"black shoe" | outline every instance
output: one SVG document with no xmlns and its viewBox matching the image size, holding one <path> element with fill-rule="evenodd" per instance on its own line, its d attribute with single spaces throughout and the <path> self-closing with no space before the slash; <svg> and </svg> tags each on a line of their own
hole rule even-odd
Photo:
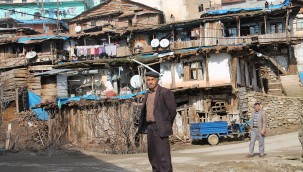
<svg viewBox="0 0 303 172">
<path fill-rule="evenodd" d="M 260 158 L 264 158 L 266 156 L 264 155 L 259 155 Z"/>
</svg>

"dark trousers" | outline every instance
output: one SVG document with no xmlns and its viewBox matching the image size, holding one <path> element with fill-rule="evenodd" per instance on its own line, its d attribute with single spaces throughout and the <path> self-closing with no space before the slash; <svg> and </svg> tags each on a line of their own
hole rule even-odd
<svg viewBox="0 0 303 172">
<path fill-rule="evenodd" d="M 264 90 L 266 94 L 268 94 L 269 84 L 268 83 L 268 79 L 262 78 Z"/>
<path fill-rule="evenodd" d="M 170 146 L 168 137 L 160 137 L 157 132 L 157 129 L 156 124 L 150 124 L 152 125 L 148 125 L 147 132 L 148 155 L 149 160 L 152 167 L 152 171 L 155 172 L 172 172 L 171 155 L 170 150 Z"/>
</svg>

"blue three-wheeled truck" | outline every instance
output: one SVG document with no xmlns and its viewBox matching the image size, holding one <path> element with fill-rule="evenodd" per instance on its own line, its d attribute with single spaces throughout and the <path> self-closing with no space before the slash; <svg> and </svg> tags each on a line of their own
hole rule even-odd
<svg viewBox="0 0 303 172">
<path fill-rule="evenodd" d="M 249 131 L 249 122 L 237 123 L 233 120 L 230 125 L 225 121 L 217 121 L 215 122 L 194 123 L 190 123 L 190 132 L 191 138 L 194 142 L 196 140 L 207 139 L 208 143 L 212 145 L 215 145 L 219 143 L 219 139 L 225 137 L 244 137 L 248 135 Z"/>
</svg>

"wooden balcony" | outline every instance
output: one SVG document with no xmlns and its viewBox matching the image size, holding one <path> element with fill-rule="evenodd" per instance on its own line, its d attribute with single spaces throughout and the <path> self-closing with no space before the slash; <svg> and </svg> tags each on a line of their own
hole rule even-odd
<svg viewBox="0 0 303 172">
<path fill-rule="evenodd" d="M 170 48 L 173 49 L 181 49 L 185 48 L 196 47 L 200 46 L 200 40 L 191 40 L 189 41 L 183 41 L 171 42 L 170 44 Z M 201 46 L 203 46 L 203 41 L 201 41 Z"/>
<path fill-rule="evenodd" d="M 273 33 L 271 34 L 257 35 L 253 35 L 237 37 L 221 37 L 215 38 L 217 37 L 209 38 L 204 38 L 196 40 L 182 41 L 171 42 L 169 46 L 170 50 L 178 49 L 182 49 L 194 47 L 205 46 L 233 46 L 240 45 L 238 46 L 245 45 L 250 45 L 254 43 L 266 44 L 274 42 L 285 42 L 286 40 L 286 33 Z M 135 50 L 134 52 L 139 53 L 149 53 L 155 51 L 150 45 L 148 45 L 138 51 Z M 163 50 L 159 47 L 158 49 L 157 47 L 157 51 Z M 129 51 L 125 54 L 129 53 L 129 55 L 131 54 Z M 118 47 L 121 48 L 127 48 L 125 47 Z"/>
<path fill-rule="evenodd" d="M 130 50 L 128 46 L 120 46 L 122 47 L 117 47 L 117 57 L 120 57 L 127 56 L 131 55 Z"/>
<path fill-rule="evenodd" d="M 26 65 L 26 58 L 24 57 L 18 57 L 16 58 L 11 58 L 1 59 L 0 62 L 0 68 L 10 68 L 19 66 L 23 66 Z"/>
<path fill-rule="evenodd" d="M 267 43 L 278 42 L 282 42 L 286 41 L 286 33 L 272 33 L 270 34 L 258 35 L 258 39 L 259 43 Z M 291 36 L 290 34 L 289 36 Z"/>
</svg>

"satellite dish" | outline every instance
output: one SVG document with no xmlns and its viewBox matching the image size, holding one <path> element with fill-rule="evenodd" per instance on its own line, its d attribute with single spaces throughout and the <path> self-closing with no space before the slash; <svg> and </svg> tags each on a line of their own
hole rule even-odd
<svg viewBox="0 0 303 172">
<path fill-rule="evenodd" d="M 153 39 L 151 42 L 151 46 L 154 47 L 154 48 L 159 46 L 160 42 L 158 39 Z"/>
<path fill-rule="evenodd" d="M 162 39 L 160 42 L 160 46 L 163 48 L 165 48 L 169 46 L 169 40 L 167 39 Z"/>
<path fill-rule="evenodd" d="M 138 88 L 142 86 L 143 82 L 143 81 L 140 75 L 135 75 L 131 78 L 130 83 L 133 88 Z"/>
<path fill-rule="evenodd" d="M 257 55 L 256 53 L 257 57 L 262 57 L 264 55 L 261 53 L 257 53 Z"/>
<path fill-rule="evenodd" d="M 28 59 L 34 58 L 37 54 L 35 51 L 30 51 L 29 53 L 28 51 L 25 57 Z"/>
<path fill-rule="evenodd" d="M 75 32 L 77 32 L 77 33 L 81 31 L 82 30 L 81 25 L 80 27 L 79 25 L 75 27 Z"/>
</svg>

